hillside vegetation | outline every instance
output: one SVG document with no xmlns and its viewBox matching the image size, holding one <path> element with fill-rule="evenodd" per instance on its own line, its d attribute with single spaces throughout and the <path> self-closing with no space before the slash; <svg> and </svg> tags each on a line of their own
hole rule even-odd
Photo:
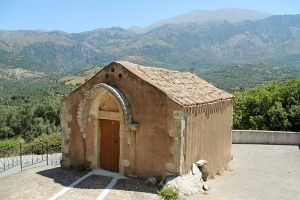
<svg viewBox="0 0 300 200">
<path fill-rule="evenodd" d="M 0 77 L 0 140 L 2 139 L 15 138 L 4 143 L 10 145 L 10 141 L 15 142 L 22 140 L 26 142 L 31 142 L 38 138 L 44 141 L 47 141 L 57 137 L 57 133 L 60 133 L 59 107 L 61 99 L 67 95 L 84 81 L 92 76 L 101 69 L 101 65 L 90 65 L 81 67 L 81 70 L 62 75 L 52 75 L 38 74 L 40 75 L 35 77 L 21 76 L 10 76 Z"/>
<path fill-rule="evenodd" d="M 297 63 L 289 65 L 279 66 L 281 65 L 273 65 L 260 63 L 258 64 L 242 64 L 222 65 L 212 66 L 209 70 L 201 71 L 196 71 L 196 74 L 202 78 L 210 82 L 214 85 L 228 92 L 232 93 L 237 91 L 241 92 L 248 88 L 252 88 L 258 85 L 271 82 L 275 80 L 285 81 L 291 79 L 300 77 L 300 67 L 296 67 Z"/>
<path fill-rule="evenodd" d="M 1 92 L 0 101 L 0 139 L 14 138 L 19 138 L 29 143 L 38 137 L 46 138 L 45 136 L 53 137 L 53 134 L 60 133 L 59 104 L 61 99 L 76 87 L 59 81 L 59 77 L 36 77 L 34 78 L 10 79 L 0 78 L 0 94 Z M 12 141 L 21 141 L 16 139 Z"/>
</svg>

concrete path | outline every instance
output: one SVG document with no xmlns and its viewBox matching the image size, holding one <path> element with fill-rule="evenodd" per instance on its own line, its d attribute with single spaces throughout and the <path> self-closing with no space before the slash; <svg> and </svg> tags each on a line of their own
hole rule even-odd
<svg viewBox="0 0 300 200">
<path fill-rule="evenodd" d="M 300 151 L 298 146 L 274 145 L 262 145 L 240 144 L 234 144 L 232 147 L 233 160 L 228 165 L 233 169 L 230 171 L 225 171 L 222 175 L 218 176 L 211 180 L 208 180 L 208 185 L 212 188 L 204 194 L 197 194 L 189 198 L 189 200 L 204 199 L 221 199 L 244 200 L 295 200 L 300 200 Z"/>
<path fill-rule="evenodd" d="M 247 199 L 251 200 L 258 199 L 267 200 L 272 199 L 284 199 L 295 200 L 300 199 L 300 152 L 298 146 L 260 145 L 243 145 L 239 144 L 232 146 L 233 161 L 228 164 L 233 169 L 230 171 L 225 171 L 223 174 L 212 179 L 207 182 L 211 189 L 203 194 L 197 194 L 186 199 L 190 200 L 203 199 L 213 200 L 220 199 Z M 129 199 L 156 200 L 161 199 L 156 193 L 156 188 L 145 187 L 144 180 L 136 179 L 124 179 L 122 177 L 96 171 L 90 173 L 56 167 L 44 166 L 23 171 L 0 179 L 0 199 L 86 199 L 95 199 L 114 200 Z"/>
</svg>

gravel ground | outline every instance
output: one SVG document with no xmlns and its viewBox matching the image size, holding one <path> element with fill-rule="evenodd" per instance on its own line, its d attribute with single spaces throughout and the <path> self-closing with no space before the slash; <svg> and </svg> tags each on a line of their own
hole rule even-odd
<svg viewBox="0 0 300 200">
<path fill-rule="evenodd" d="M 221 175 L 207 181 L 210 190 L 206 192 L 197 194 L 187 198 L 187 200 L 205 199 L 209 200 L 242 199 L 247 199 L 251 200 L 258 199 L 262 200 L 277 199 L 287 199 L 292 200 L 300 199 L 300 152 L 298 146 L 270 145 L 251 145 L 235 144 L 232 147 L 233 160 L 228 164 L 233 170 L 226 171 Z M 0 179 L 0 199 L 48 199 L 87 173 L 88 172 L 79 172 L 73 169 L 65 169 L 57 167 L 44 166 L 23 171 Z M 119 179 L 104 199 L 109 200 L 133 199 L 152 200 L 156 200 L 160 199 L 156 192 L 156 188 L 151 188 L 144 185 L 145 180 L 135 179 Z M 58 198 L 59 199 L 96 199 L 112 178 L 99 175 L 92 175 L 87 178 Z"/>
</svg>

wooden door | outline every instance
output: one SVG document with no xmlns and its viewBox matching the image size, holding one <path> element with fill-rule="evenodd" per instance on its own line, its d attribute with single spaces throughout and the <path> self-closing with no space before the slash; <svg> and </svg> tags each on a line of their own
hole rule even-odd
<svg viewBox="0 0 300 200">
<path fill-rule="evenodd" d="M 120 126 L 120 122 L 118 121 L 109 120 L 101 119 L 100 122 L 101 137 L 100 140 L 100 168 L 114 172 L 119 172 L 119 161 L 120 145 L 119 132 Z"/>
</svg>

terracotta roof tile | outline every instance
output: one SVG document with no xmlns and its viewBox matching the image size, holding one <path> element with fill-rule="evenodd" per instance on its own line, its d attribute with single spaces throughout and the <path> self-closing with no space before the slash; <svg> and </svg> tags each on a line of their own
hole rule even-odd
<svg viewBox="0 0 300 200">
<path fill-rule="evenodd" d="M 183 106 L 195 106 L 208 103 L 212 103 L 234 98 L 232 97 L 234 96 L 222 90 L 217 88 L 211 84 L 195 75 L 191 73 L 187 72 L 182 72 L 169 70 L 160 68 L 148 67 L 143 66 L 123 61 L 119 61 L 117 62 L 138 76 L 142 79 L 148 82 L 156 87 L 165 93 L 168 97 L 172 99 L 179 104 Z"/>
</svg>

